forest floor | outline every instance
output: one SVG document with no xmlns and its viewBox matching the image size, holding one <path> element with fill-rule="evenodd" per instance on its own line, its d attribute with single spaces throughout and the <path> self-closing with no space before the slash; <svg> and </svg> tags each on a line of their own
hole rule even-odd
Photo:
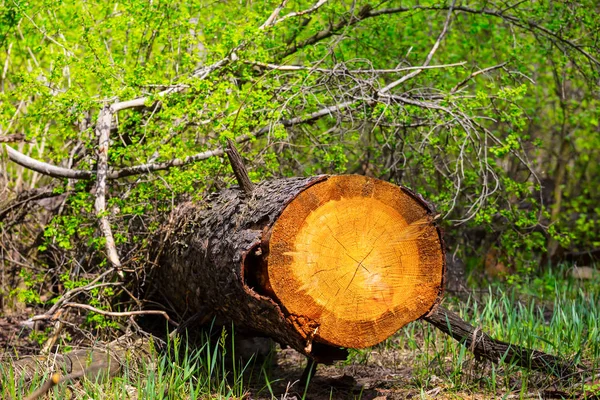
<svg viewBox="0 0 600 400">
<path fill-rule="evenodd" d="M 308 388 L 300 387 L 298 381 L 306 363 L 305 358 L 291 349 L 277 349 L 269 360 L 252 362 L 232 368 L 227 359 L 227 341 L 207 341 L 193 348 L 184 346 L 175 360 L 168 354 L 156 352 L 153 358 L 124 371 L 123 375 L 104 382 L 80 381 L 55 387 L 47 398 L 140 399 L 437 399 L 474 399 L 509 398 L 528 399 L 549 398 L 600 399 L 600 278 L 576 279 L 570 275 L 568 266 L 546 272 L 535 278 L 488 283 L 484 288 L 463 293 L 458 297 L 447 296 L 443 305 L 458 312 L 462 318 L 498 339 L 551 353 L 585 366 L 585 371 L 574 376 L 561 379 L 508 364 L 497 365 L 476 360 L 466 348 L 425 322 L 419 321 L 409 324 L 388 340 L 370 349 L 351 350 L 347 361 L 330 366 L 320 365 Z M 22 324 L 28 311 L 24 309 L 23 314 L 0 318 L 0 347 L 4 356 L 31 354 L 40 351 L 34 334 Z M 10 378 L 11 371 L 0 371 L 0 398 L 18 398 L 44 381 L 42 376 L 27 389 Z"/>
</svg>

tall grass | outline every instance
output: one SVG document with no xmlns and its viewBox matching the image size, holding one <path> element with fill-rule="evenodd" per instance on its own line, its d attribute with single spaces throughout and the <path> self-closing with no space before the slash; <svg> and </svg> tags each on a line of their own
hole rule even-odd
<svg viewBox="0 0 600 400">
<path fill-rule="evenodd" d="M 547 375 L 532 372 L 510 364 L 497 365 L 478 361 L 465 347 L 428 324 L 417 322 L 408 325 L 392 338 L 376 347 L 383 351 L 408 350 L 412 359 L 413 370 L 411 384 L 419 389 L 426 390 L 440 385 L 451 391 L 486 393 L 494 397 L 500 397 L 504 394 L 518 392 L 524 394 L 543 390 L 551 386 L 569 392 L 581 385 L 579 394 L 585 396 L 591 390 L 599 396 L 598 387 L 593 388 L 591 376 L 600 373 L 600 280 L 578 280 L 564 277 L 569 274 L 567 266 L 548 271 L 542 276 L 526 280 L 511 287 L 501 283 L 492 284 L 463 301 L 447 298 L 445 305 L 457 312 L 465 320 L 488 333 L 494 338 L 560 356 L 575 363 L 584 365 L 588 369 L 587 373 L 560 380 Z M 364 357 L 363 351 L 353 352 L 354 362 L 360 362 Z"/>
</svg>

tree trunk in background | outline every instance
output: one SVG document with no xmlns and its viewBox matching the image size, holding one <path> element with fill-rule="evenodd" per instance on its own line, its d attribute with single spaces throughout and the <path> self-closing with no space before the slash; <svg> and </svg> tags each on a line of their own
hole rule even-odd
<svg viewBox="0 0 600 400">
<path fill-rule="evenodd" d="M 445 264 L 444 246 L 439 229 L 435 226 L 433 210 L 422 198 L 408 190 L 382 181 L 361 176 L 349 175 L 282 179 L 257 184 L 251 193 L 247 194 L 235 188 L 225 190 L 208 198 L 204 203 L 185 202 L 175 209 L 156 249 L 158 263 L 153 282 L 183 319 L 210 310 L 223 319 L 234 321 L 236 325 L 286 344 L 319 362 L 329 362 L 346 357 L 340 347 L 362 348 L 381 342 L 406 324 L 427 314 L 439 301 L 442 293 Z"/>
</svg>

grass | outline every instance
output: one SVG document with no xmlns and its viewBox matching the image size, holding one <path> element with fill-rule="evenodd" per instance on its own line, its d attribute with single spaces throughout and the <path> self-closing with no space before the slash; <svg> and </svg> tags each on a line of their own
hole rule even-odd
<svg viewBox="0 0 600 400">
<path fill-rule="evenodd" d="M 565 278 L 567 267 L 562 267 L 510 286 L 502 283 L 494 283 L 472 295 L 466 301 L 450 298 L 444 303 L 473 325 L 482 329 L 495 338 L 554 354 L 584 365 L 590 370 L 586 373 L 562 380 L 507 364 L 499 365 L 477 361 L 466 348 L 428 324 L 420 322 L 411 323 L 388 340 L 370 349 L 352 350 L 348 361 L 329 367 L 321 366 L 308 392 L 291 384 L 300 376 L 303 359 L 287 354 L 291 359 L 286 363 L 279 352 L 279 366 L 275 367 L 268 361 L 231 362 L 232 342 L 223 335 L 217 340 L 205 340 L 193 349 L 178 338 L 163 352 L 155 351 L 152 360 L 126 368 L 121 376 L 102 382 L 83 381 L 76 384 L 58 386 L 52 389 L 50 398 L 138 399 L 199 399 L 292 398 L 291 392 L 299 391 L 298 398 L 358 398 L 384 394 L 394 398 L 428 398 L 435 394 L 440 398 L 537 398 L 548 392 L 575 398 L 593 398 L 600 395 L 598 372 L 600 367 L 600 281 Z M 14 382 L 14 370 L 0 371 L 0 398 L 21 398 L 27 391 L 23 382 Z M 341 387 L 342 374 L 354 376 L 357 380 L 348 387 Z M 31 387 L 39 387 L 46 377 L 36 377 Z"/>
</svg>

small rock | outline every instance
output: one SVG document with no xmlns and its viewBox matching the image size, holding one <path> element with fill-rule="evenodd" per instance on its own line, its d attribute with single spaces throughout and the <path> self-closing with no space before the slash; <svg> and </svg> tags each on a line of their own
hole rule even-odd
<svg viewBox="0 0 600 400">
<path fill-rule="evenodd" d="M 594 279 L 600 276 L 600 271 L 597 270 L 591 267 L 584 266 L 580 267 L 574 266 L 570 271 L 570 276 L 575 279 L 587 280 Z"/>
</svg>

